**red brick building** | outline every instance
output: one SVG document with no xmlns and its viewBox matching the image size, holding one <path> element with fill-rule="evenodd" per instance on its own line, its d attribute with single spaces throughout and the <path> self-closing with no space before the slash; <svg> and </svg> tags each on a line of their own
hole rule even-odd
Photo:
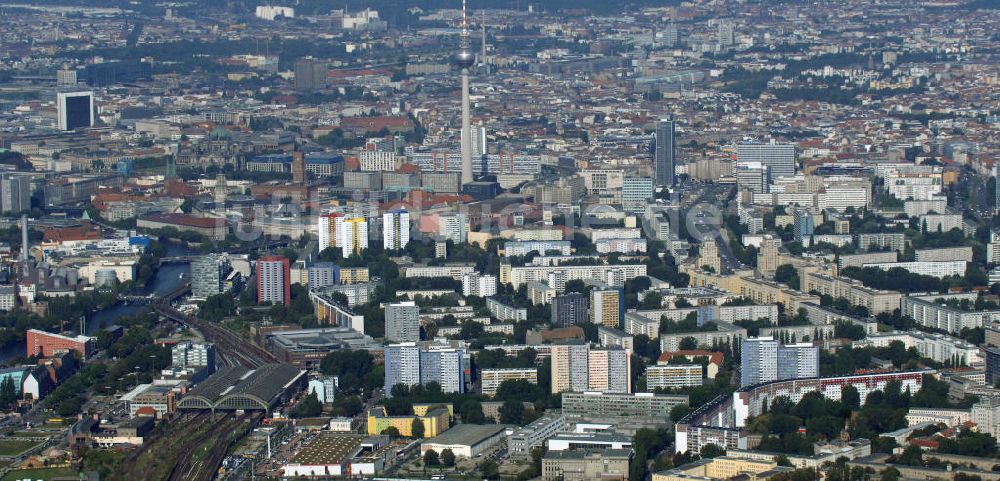
<svg viewBox="0 0 1000 481">
<path fill-rule="evenodd" d="M 53 357 L 65 352 L 72 351 L 76 351 L 85 359 L 93 355 L 96 348 L 95 338 L 84 336 L 69 337 L 34 329 L 27 330 L 26 347 L 26 352 L 27 356 L 32 356 Z"/>
</svg>

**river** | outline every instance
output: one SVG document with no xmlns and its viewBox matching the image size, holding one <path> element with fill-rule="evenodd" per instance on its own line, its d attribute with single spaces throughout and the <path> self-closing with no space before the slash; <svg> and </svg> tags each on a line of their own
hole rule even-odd
<svg viewBox="0 0 1000 481">
<path fill-rule="evenodd" d="M 136 295 L 163 294 L 171 291 L 190 280 L 190 263 L 169 263 L 162 266 L 158 269 L 153 278 L 145 287 L 132 291 Z M 93 333 L 100 329 L 114 324 L 117 318 L 136 314 L 147 305 L 117 304 L 87 316 L 87 333 Z M 11 359 L 25 355 L 24 343 L 20 342 L 0 349 L 0 363 L 5 363 Z M 198 252 L 180 244 L 170 243 L 166 245 L 166 257 L 188 256 Z"/>
</svg>

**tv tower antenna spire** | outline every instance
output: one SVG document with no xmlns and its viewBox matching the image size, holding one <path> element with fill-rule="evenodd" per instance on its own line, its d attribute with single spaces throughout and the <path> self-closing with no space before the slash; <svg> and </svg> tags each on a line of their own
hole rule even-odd
<svg viewBox="0 0 1000 481">
<path fill-rule="evenodd" d="M 460 39 L 460 48 L 454 59 L 455 64 L 460 68 L 462 91 L 461 119 L 462 123 L 461 140 L 462 167 L 461 172 L 461 182 L 463 186 L 473 181 L 472 164 L 472 141 L 470 111 L 469 84 L 469 70 L 475 63 L 475 56 L 471 51 L 469 45 L 469 38 L 466 0 L 463 0 Z"/>
</svg>

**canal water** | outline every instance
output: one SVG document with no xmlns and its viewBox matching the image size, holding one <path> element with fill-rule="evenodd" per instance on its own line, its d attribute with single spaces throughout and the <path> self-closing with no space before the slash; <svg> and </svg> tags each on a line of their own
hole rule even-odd
<svg viewBox="0 0 1000 481">
<path fill-rule="evenodd" d="M 160 267 L 155 274 L 153 279 L 144 287 L 133 291 L 135 295 L 161 294 L 168 293 L 183 284 L 190 281 L 190 263 L 169 263 Z M 87 315 L 87 333 L 93 333 L 100 329 L 114 324 L 118 318 L 134 315 L 146 306 L 142 305 L 118 304 L 98 312 Z M 23 342 L 0 348 L 0 363 L 4 363 L 8 360 L 25 355 L 25 347 Z M 166 257 L 190 256 L 198 253 L 182 244 L 170 243 L 166 245 Z"/>
</svg>

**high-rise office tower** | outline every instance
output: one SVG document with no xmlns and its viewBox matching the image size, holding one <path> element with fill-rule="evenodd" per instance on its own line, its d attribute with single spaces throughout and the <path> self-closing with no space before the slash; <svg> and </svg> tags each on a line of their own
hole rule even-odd
<svg viewBox="0 0 1000 481">
<path fill-rule="evenodd" d="M 815 229 L 815 221 L 811 211 L 804 209 L 796 209 L 794 212 L 793 221 L 794 237 L 796 241 L 801 241 L 805 238 L 812 236 Z"/>
<path fill-rule="evenodd" d="M 737 143 L 737 165 L 759 163 L 767 167 L 769 184 L 776 178 L 787 176 L 794 176 L 796 171 L 796 152 L 794 144 L 777 144 L 773 140 L 769 143 Z"/>
<path fill-rule="evenodd" d="M 1000 188 L 995 188 L 995 198 L 994 200 L 996 213 L 1000 213 Z M 996 162 L 994 166 L 994 178 L 996 183 L 1000 186 L 1000 162 Z"/>
<path fill-rule="evenodd" d="M 385 310 L 385 337 L 388 342 L 414 342 L 420 340 L 420 332 L 419 307 L 412 301 L 405 301 L 386 305 Z"/>
<path fill-rule="evenodd" d="M 718 28 L 718 41 L 721 46 L 726 47 L 731 46 L 735 44 L 735 26 L 733 22 L 728 20 L 726 20 L 719 23 Z"/>
<path fill-rule="evenodd" d="M 655 179 L 656 185 L 670 187 L 675 185 L 676 156 L 675 135 L 675 119 L 672 113 L 659 121 L 656 128 L 655 163 L 654 161 Z"/>
<path fill-rule="evenodd" d="M 591 320 L 593 323 L 610 327 L 619 328 L 623 319 L 624 313 L 623 293 L 621 289 L 611 288 L 596 288 L 591 291 Z"/>
<path fill-rule="evenodd" d="M 566 391 L 583 392 L 589 390 L 588 373 L 589 344 L 580 342 L 575 343 L 555 344 L 551 346 L 551 392 L 555 394 Z"/>
<path fill-rule="evenodd" d="M 671 21 L 664 29 L 660 36 L 662 44 L 667 47 L 674 47 L 678 45 L 679 41 L 679 30 L 676 24 Z"/>
<path fill-rule="evenodd" d="M 31 209 L 31 203 L 32 185 L 30 175 L 18 173 L 5 173 L 0 176 L 0 210 L 5 213 L 18 213 Z"/>
<path fill-rule="evenodd" d="M 590 349 L 588 356 L 588 390 L 613 393 L 631 393 L 631 367 L 629 351 L 619 347 L 608 347 L 597 349 Z"/>
<path fill-rule="evenodd" d="M 307 91 L 324 88 L 326 84 L 327 73 L 328 69 L 326 61 L 308 57 L 297 60 L 294 65 L 295 81 L 295 90 Z"/>
<path fill-rule="evenodd" d="M 327 248 L 336 247 L 336 219 L 343 216 L 342 214 L 328 213 L 319 215 L 318 220 L 318 249 L 320 253 Z"/>
<path fill-rule="evenodd" d="M 461 72 L 462 101 L 461 110 L 462 131 L 461 136 L 462 171 L 461 181 L 463 186 L 473 181 L 472 166 L 472 136 L 470 115 L 469 81 L 470 68 L 475 64 L 475 56 L 469 48 L 469 36 L 466 12 L 466 2 L 463 0 L 460 40 L 460 49 L 454 57 L 454 62 Z"/>
<path fill-rule="evenodd" d="M 172 362 L 172 367 L 183 369 L 198 367 L 208 367 L 210 372 L 214 371 L 216 363 L 216 354 L 214 344 L 210 343 L 196 343 L 188 341 L 183 341 L 173 346 L 171 350 Z"/>
<path fill-rule="evenodd" d="M 62 92 L 57 94 L 58 128 L 65 131 L 72 130 L 79 128 L 91 127 L 95 124 L 93 92 Z"/>
<path fill-rule="evenodd" d="M 362 250 L 368 248 L 368 224 L 365 218 L 361 217 L 347 218 L 339 217 L 335 219 L 336 240 L 337 246 L 341 248 L 342 256 L 347 257 L 353 254 L 360 254 Z"/>
<path fill-rule="evenodd" d="M 552 313 L 551 322 L 555 327 L 567 327 L 576 324 L 585 322 L 587 317 L 587 299 L 583 294 L 574 292 L 556 296 L 552 299 L 551 308 Z"/>
<path fill-rule="evenodd" d="M 776 340 L 770 337 L 744 339 L 741 348 L 741 386 L 745 386 L 779 380 L 817 377 L 819 373 L 819 348 L 809 343 L 782 345 Z"/>
<path fill-rule="evenodd" d="M 383 213 L 383 245 L 385 250 L 396 250 L 405 248 L 409 242 L 410 238 L 410 218 L 409 214 L 406 210 L 398 209 L 397 210 L 387 211 Z"/>
<path fill-rule="evenodd" d="M 1000 379 L 1000 348 L 994 347 L 987 347 L 984 349 L 985 367 L 985 380 L 987 386 L 995 386 Z"/>
<path fill-rule="evenodd" d="M 288 306 L 291 302 L 290 295 L 290 264 L 287 258 L 279 256 L 265 256 L 258 259 L 256 273 L 258 280 L 258 303 L 270 302 L 274 304 L 281 303 Z"/>
<path fill-rule="evenodd" d="M 781 239 L 773 236 L 768 235 L 764 237 L 757 255 L 757 270 L 763 276 L 768 278 L 773 277 L 780 262 L 780 254 L 779 250 L 782 244 Z"/>
<path fill-rule="evenodd" d="M 212 253 L 196 258 L 191 264 L 191 288 L 193 297 L 202 298 L 206 298 L 210 296 L 217 295 L 225 291 L 225 286 L 226 278 L 230 270 L 230 264 L 228 256 Z"/>
</svg>

